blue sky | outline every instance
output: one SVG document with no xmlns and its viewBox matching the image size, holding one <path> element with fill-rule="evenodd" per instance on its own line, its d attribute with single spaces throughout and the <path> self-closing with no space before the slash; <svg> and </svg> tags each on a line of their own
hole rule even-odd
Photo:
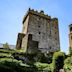
<svg viewBox="0 0 72 72">
<path fill-rule="evenodd" d="M 41 11 L 39 10 L 44 10 L 45 14 L 47 14 L 51 16 L 52 17 L 57 17 L 59 21 L 59 25 L 60 39 L 60 45 L 61 51 L 68 52 L 69 44 L 68 33 L 69 35 L 69 29 L 68 25 L 72 23 L 72 7 L 71 9 L 72 5 L 72 0 L 0 0 L 0 43 L 4 43 L 7 42 L 10 44 L 14 44 L 14 45 L 16 44 L 17 36 L 18 32 L 21 32 L 22 30 L 22 21 L 23 17 L 26 13 L 26 11 L 27 11 L 29 7 L 36 10 Z"/>
</svg>

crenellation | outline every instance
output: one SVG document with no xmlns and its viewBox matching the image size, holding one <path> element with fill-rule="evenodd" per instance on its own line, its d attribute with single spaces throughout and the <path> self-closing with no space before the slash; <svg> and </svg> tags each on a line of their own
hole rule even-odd
<svg viewBox="0 0 72 72">
<path fill-rule="evenodd" d="M 40 14 L 44 14 L 44 11 L 42 10 L 41 9 Z"/>
<path fill-rule="evenodd" d="M 51 19 L 51 17 L 47 15 L 45 15 L 43 10 L 42 9 L 39 13 L 37 10 L 35 12 L 34 10 L 29 8 L 29 10 L 28 10 L 26 15 L 24 16 L 22 24 L 23 23 L 24 23 L 25 20 L 29 14 L 36 15 L 40 17 L 40 16 L 46 19 Z"/>
</svg>

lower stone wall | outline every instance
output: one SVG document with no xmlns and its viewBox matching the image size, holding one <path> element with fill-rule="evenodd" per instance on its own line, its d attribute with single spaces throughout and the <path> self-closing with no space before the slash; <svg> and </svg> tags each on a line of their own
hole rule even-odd
<svg viewBox="0 0 72 72">
<path fill-rule="evenodd" d="M 28 36 L 28 40 L 27 49 L 27 53 L 36 53 L 38 50 L 38 41 L 33 41 L 32 38 L 32 34 L 29 34 Z"/>
<path fill-rule="evenodd" d="M 26 34 L 20 33 L 18 33 L 18 35 L 16 47 L 17 49 L 21 49 L 22 41 L 22 40 L 25 35 Z"/>
</svg>

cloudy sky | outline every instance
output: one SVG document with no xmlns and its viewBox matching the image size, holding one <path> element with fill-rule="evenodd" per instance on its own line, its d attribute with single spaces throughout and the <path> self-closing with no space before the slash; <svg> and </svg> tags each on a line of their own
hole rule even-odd
<svg viewBox="0 0 72 72">
<path fill-rule="evenodd" d="M 26 12 L 30 6 L 31 9 L 39 10 L 37 11 L 44 10 L 45 14 L 47 14 L 51 16 L 52 17 L 57 17 L 59 21 L 59 25 L 60 39 L 60 45 L 61 51 L 68 52 L 69 42 L 68 36 L 69 34 L 69 29 L 68 25 L 72 23 L 72 7 L 71 9 L 72 5 L 72 0 L 0 0 L 0 43 L 2 43 L 9 42 L 7 43 L 11 44 L 15 45 L 16 44 L 17 36 L 18 32 L 21 32 L 22 30 L 22 21 L 23 17 L 26 13 Z"/>
</svg>

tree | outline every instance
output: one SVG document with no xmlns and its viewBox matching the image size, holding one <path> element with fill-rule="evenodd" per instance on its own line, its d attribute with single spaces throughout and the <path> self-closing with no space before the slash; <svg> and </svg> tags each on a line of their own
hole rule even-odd
<svg viewBox="0 0 72 72">
<path fill-rule="evenodd" d="M 68 58 L 64 60 L 64 66 L 65 72 L 72 72 L 72 56 L 70 57 L 68 57 Z"/>
<path fill-rule="evenodd" d="M 6 42 L 7 43 L 3 44 L 3 48 L 9 48 L 9 44 Z"/>
<path fill-rule="evenodd" d="M 66 53 L 60 52 L 55 52 L 53 56 L 53 65 L 54 67 L 53 72 L 59 72 L 59 69 L 62 69 L 64 64 L 65 54 Z"/>
</svg>

